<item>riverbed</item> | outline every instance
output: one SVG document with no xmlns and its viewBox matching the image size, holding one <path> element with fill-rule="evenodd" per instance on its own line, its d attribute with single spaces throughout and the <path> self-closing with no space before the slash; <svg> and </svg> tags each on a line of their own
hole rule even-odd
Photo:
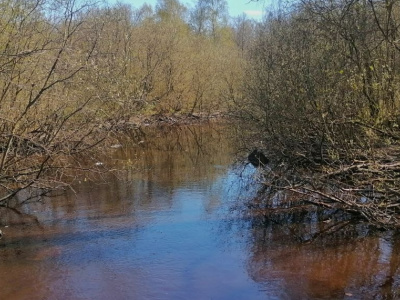
<svg viewBox="0 0 400 300">
<path fill-rule="evenodd" d="M 238 156 L 231 126 L 216 124 L 201 125 L 152 127 L 121 137 L 110 158 L 100 163 L 121 171 L 95 182 L 82 178 L 74 185 L 74 189 L 56 197 L 43 198 L 43 202 L 28 204 L 21 208 L 22 214 L 1 210 L 1 228 L 4 234 L 0 242 L 0 299 L 254 299 L 395 299 L 400 296 L 400 240 L 394 232 L 372 232 L 366 224 L 351 224 L 342 229 L 329 231 L 329 220 L 315 212 L 288 215 L 278 220 L 248 209 L 252 199 L 259 196 L 259 170 L 241 160 L 242 156 Z"/>
</svg>

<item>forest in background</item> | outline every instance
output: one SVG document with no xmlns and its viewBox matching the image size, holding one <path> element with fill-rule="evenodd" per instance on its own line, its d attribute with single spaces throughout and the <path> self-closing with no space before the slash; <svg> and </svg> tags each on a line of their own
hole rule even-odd
<svg viewBox="0 0 400 300">
<path fill-rule="evenodd" d="M 93 169 L 100 144 L 121 124 L 133 124 L 135 119 L 145 116 L 207 116 L 224 112 L 239 126 L 240 139 L 247 148 L 260 147 L 271 159 L 271 168 L 267 168 L 265 184 L 273 191 L 285 189 L 306 196 L 308 203 L 330 208 L 343 208 L 379 226 L 398 227 L 400 203 L 398 148 L 399 134 L 399 100 L 400 2 L 396 0 L 309 0 L 281 2 L 267 13 L 261 23 L 244 17 L 230 18 L 225 0 L 199 0 L 190 8 L 175 0 L 159 0 L 155 7 L 145 5 L 137 9 L 122 3 L 110 4 L 69 0 L 4 0 L 0 5 L 0 206 L 8 206 L 11 200 L 20 197 L 22 202 L 36 199 L 38 195 L 69 184 L 74 176 L 69 170 Z M 80 159 L 84 155 L 94 160 L 85 166 Z"/>
<path fill-rule="evenodd" d="M 253 22 L 243 17 L 233 21 L 229 18 L 225 1 L 199 1 L 193 8 L 186 7 L 176 0 L 160 0 L 154 8 L 148 5 L 136 8 L 120 3 L 112 5 L 96 2 L 92 3 L 72 0 L 6 0 L 0 2 L 0 205 L 7 205 L 19 195 L 27 201 L 58 187 L 63 187 L 73 180 L 70 170 L 85 170 L 96 163 L 95 156 L 99 144 L 122 123 L 133 124 L 134 118 L 155 115 L 208 115 L 227 111 L 229 97 L 240 92 L 238 88 L 243 77 L 244 63 L 243 54 L 247 45 L 246 28 L 254 26 Z M 84 155 L 87 159 L 93 158 L 88 168 L 78 159 Z"/>
</svg>

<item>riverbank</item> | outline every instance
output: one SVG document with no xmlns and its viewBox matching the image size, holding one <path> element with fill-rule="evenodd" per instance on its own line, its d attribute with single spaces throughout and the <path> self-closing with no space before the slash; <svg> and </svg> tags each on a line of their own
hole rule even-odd
<svg viewBox="0 0 400 300">
<path fill-rule="evenodd" d="M 272 156 L 272 162 L 264 170 L 263 182 L 268 192 L 283 190 L 298 196 L 297 210 L 301 206 L 306 210 L 310 209 L 310 205 L 319 207 L 329 210 L 339 210 L 345 214 L 347 219 L 359 220 L 370 224 L 376 228 L 385 229 L 400 229 L 400 160 L 400 146 L 395 144 L 376 146 L 365 151 L 359 150 L 357 154 L 352 155 L 355 159 L 330 161 L 308 163 L 302 158 L 290 163 L 278 155 Z M 227 114 L 215 113 L 216 114 L 174 115 L 158 115 L 134 117 L 127 121 L 121 121 L 118 130 L 122 130 L 144 126 L 175 126 L 199 124 L 207 122 L 228 122 L 232 121 Z M 266 199 L 272 195 L 265 195 Z M 292 205 L 288 208 L 293 210 Z"/>
<path fill-rule="evenodd" d="M 400 229 L 400 145 L 393 145 L 376 147 L 365 152 L 356 159 L 327 163 L 299 164 L 283 162 L 272 164 L 264 170 L 263 181 L 266 191 L 264 202 L 268 203 L 271 193 L 283 191 L 297 196 L 298 200 L 295 204 L 297 210 L 300 206 L 307 210 L 311 205 L 319 207 L 332 212 L 340 211 L 348 215 L 349 219 L 365 222 L 379 229 Z M 289 209 L 293 209 L 293 205 L 289 205 Z"/>
<path fill-rule="evenodd" d="M 213 113 L 203 113 L 183 114 L 164 114 L 142 115 L 138 115 L 131 117 L 123 119 L 118 120 L 114 126 L 116 131 L 133 128 L 138 128 L 142 126 L 175 125 L 187 125 L 199 123 L 225 121 L 229 119 L 228 114 L 221 112 L 217 112 Z"/>
</svg>

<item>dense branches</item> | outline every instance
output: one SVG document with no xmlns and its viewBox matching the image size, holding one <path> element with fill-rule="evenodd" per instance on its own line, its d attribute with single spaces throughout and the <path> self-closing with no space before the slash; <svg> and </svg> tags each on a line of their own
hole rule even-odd
<svg viewBox="0 0 400 300">
<path fill-rule="evenodd" d="M 155 11 L 148 5 L 136 10 L 127 5 L 117 4 L 109 7 L 71 0 L 64 1 L 42 0 L 9 0 L 0 2 L 0 206 L 9 204 L 10 199 L 32 190 L 32 198 L 57 187 L 69 184 L 73 173 L 71 169 L 87 168 L 94 169 L 94 160 L 85 165 L 78 157 L 84 154 L 94 155 L 95 147 L 104 139 L 118 122 L 129 121 L 138 114 L 205 113 L 227 109 L 226 94 L 236 83 L 241 74 L 239 55 L 228 28 L 221 34 L 226 23 L 218 24 L 219 38 L 196 34 L 187 22 L 189 11 L 185 6 L 174 0 L 159 1 Z M 23 202 L 31 196 L 24 194 Z"/>
<path fill-rule="evenodd" d="M 311 194 L 318 194 L 318 204 L 326 204 L 333 200 L 351 211 L 355 209 L 368 219 L 380 224 L 397 226 L 397 203 L 399 196 L 396 188 L 398 171 L 389 166 L 396 165 L 396 160 L 388 162 L 387 156 L 397 152 L 399 120 L 399 47 L 398 43 L 400 3 L 396 1 L 345 1 L 304 0 L 271 14 L 259 28 L 256 42 L 250 54 L 250 67 L 245 87 L 244 99 L 237 102 L 240 115 L 244 121 L 254 143 L 264 147 L 281 162 L 288 165 L 305 167 L 311 172 L 321 176 L 313 176 L 314 180 L 290 180 L 286 188 L 302 193 L 306 190 Z M 335 201 L 345 199 L 351 190 L 351 202 Z M 342 196 L 334 195 L 333 190 L 343 192 Z M 366 190 L 373 190 L 373 194 L 365 194 Z M 313 189 L 311 184 L 317 185 L 318 189 Z M 365 197 L 364 203 L 357 202 Z"/>
</svg>

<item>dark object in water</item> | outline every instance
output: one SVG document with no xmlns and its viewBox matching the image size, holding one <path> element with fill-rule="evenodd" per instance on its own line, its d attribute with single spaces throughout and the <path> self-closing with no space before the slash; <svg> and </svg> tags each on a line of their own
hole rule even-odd
<svg viewBox="0 0 400 300">
<path fill-rule="evenodd" d="M 250 153 L 248 157 L 248 161 L 254 166 L 256 167 L 265 166 L 269 161 L 267 157 L 260 151 L 257 148 Z"/>
<path fill-rule="evenodd" d="M 0 229 L 0 240 L 3 236 L 3 233 Z"/>
</svg>

